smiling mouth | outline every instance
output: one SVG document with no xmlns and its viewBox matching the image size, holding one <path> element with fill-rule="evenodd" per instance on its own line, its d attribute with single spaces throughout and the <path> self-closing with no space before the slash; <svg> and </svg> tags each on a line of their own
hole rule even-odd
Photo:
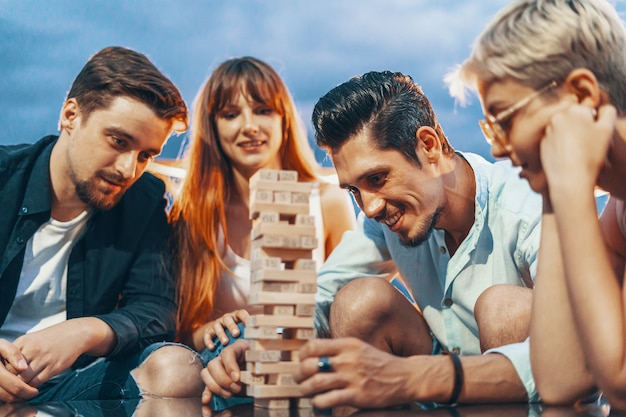
<svg viewBox="0 0 626 417">
<path fill-rule="evenodd" d="M 397 211 L 391 215 L 386 216 L 385 218 L 380 221 L 386 224 L 389 228 L 393 228 L 393 226 L 395 226 L 402 216 L 404 212 L 404 210 L 399 210 Z"/>
<path fill-rule="evenodd" d="M 239 144 L 239 146 L 245 148 L 258 147 L 263 145 L 267 142 L 262 140 L 258 140 L 256 141 L 250 141 Z"/>
</svg>

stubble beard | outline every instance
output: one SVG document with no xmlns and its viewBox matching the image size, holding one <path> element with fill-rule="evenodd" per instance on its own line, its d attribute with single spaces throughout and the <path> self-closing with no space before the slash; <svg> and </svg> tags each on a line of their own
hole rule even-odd
<svg viewBox="0 0 626 417">
<path fill-rule="evenodd" d="M 102 170 L 97 171 L 93 177 L 87 180 L 80 180 L 74 170 L 70 170 L 70 176 L 75 185 L 75 190 L 77 195 L 81 201 L 91 207 L 101 210 L 109 210 L 115 206 L 120 200 L 127 188 L 125 187 L 116 193 L 109 191 L 99 189 L 96 184 L 96 178 L 107 178 L 107 174 L 101 171 Z"/>
<path fill-rule="evenodd" d="M 439 208 L 430 216 L 430 221 L 428 222 L 428 226 L 417 234 L 417 235 L 412 237 L 399 235 L 400 241 L 403 246 L 411 248 L 417 247 L 429 239 L 436 225 L 442 210 L 443 209 Z"/>
</svg>

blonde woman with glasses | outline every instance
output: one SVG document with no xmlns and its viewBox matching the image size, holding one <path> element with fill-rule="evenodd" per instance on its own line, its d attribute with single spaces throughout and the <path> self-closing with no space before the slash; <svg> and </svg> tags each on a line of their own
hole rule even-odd
<svg viewBox="0 0 626 417">
<path fill-rule="evenodd" d="M 580 401 L 598 390 L 602 391 L 613 408 L 626 410 L 626 293 L 624 286 L 626 247 L 626 180 L 626 119 L 623 114 L 626 107 L 626 30 L 615 9 L 606 0 L 517 0 L 501 10 L 478 38 L 469 59 L 449 79 L 453 91 L 464 97 L 456 86 L 458 81 L 477 90 L 486 116 L 480 123 L 495 157 L 509 157 L 534 190 L 542 194 L 544 202 L 541 244 L 531 325 L 531 360 L 538 390 L 544 402 L 560 404 Z M 599 219 L 594 194 L 597 186 L 610 193 L 610 198 Z"/>
</svg>

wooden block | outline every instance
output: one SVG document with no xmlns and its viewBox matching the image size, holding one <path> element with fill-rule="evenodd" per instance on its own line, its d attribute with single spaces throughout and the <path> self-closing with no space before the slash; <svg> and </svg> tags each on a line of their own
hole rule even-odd
<svg viewBox="0 0 626 417">
<path fill-rule="evenodd" d="M 260 169 L 255 172 L 250 179 L 250 183 L 259 180 L 275 182 L 279 180 L 279 170 L 268 169 Z"/>
<path fill-rule="evenodd" d="M 279 374 L 269 374 L 268 377 L 268 385 L 297 385 L 292 374 L 285 374 L 281 373 Z"/>
<path fill-rule="evenodd" d="M 298 350 L 308 341 L 299 339 L 290 339 L 292 340 L 285 339 L 273 340 L 269 339 L 265 340 L 260 339 L 258 340 L 249 340 L 250 349 L 255 351 L 268 350 L 272 350 L 291 351 Z"/>
<path fill-rule="evenodd" d="M 247 370 L 254 374 L 269 374 L 290 373 L 292 374 L 299 371 L 300 363 L 298 362 L 247 362 Z"/>
<path fill-rule="evenodd" d="M 316 331 L 312 328 L 286 328 L 283 332 L 283 339 L 301 339 L 310 340 L 316 338 Z"/>
<path fill-rule="evenodd" d="M 282 335 L 278 333 L 276 327 L 253 327 L 246 325 L 244 332 L 244 337 L 247 339 L 282 339 Z"/>
<path fill-rule="evenodd" d="M 282 305 L 308 305 L 313 306 L 315 302 L 314 296 L 312 294 L 304 293 L 278 293 L 261 291 L 263 292 L 250 293 L 247 301 L 251 304 L 262 305 L 266 305 L 270 304 L 275 305 L 277 304 Z M 306 315 L 308 314 L 298 314 L 298 307 L 296 307 L 296 315 Z"/>
<path fill-rule="evenodd" d="M 278 177 L 279 181 L 284 182 L 297 182 L 298 180 L 298 172 L 294 170 L 280 170 L 278 174 Z"/>
<path fill-rule="evenodd" d="M 300 283 L 298 288 L 298 292 L 302 293 L 306 293 L 315 294 L 317 291 L 317 283 Z"/>
<path fill-rule="evenodd" d="M 308 214 L 297 214 L 295 217 L 295 224 L 304 226 L 305 225 L 311 226 L 315 226 L 315 216 Z"/>
<path fill-rule="evenodd" d="M 257 242 L 264 247 L 273 248 L 283 248 L 285 244 L 282 236 L 278 235 L 274 235 L 266 234 L 267 235 L 260 236 L 256 239 L 253 240 L 253 242 Z"/>
<path fill-rule="evenodd" d="M 284 399 L 266 398 L 255 398 L 254 403 L 254 408 L 261 408 L 254 410 L 254 417 L 290 417 L 290 401 L 288 398 Z M 266 409 L 268 410 L 261 410 Z"/>
<path fill-rule="evenodd" d="M 286 386 L 270 385 L 248 385 L 246 391 L 248 396 L 251 396 L 255 398 L 278 398 L 297 397 L 301 397 L 302 395 L 299 385 L 294 386 L 284 385 Z"/>
<path fill-rule="evenodd" d="M 281 224 L 277 222 L 274 223 L 254 221 L 251 232 L 251 239 L 256 239 L 261 236 L 266 235 L 276 235 L 286 237 L 294 237 L 298 238 L 307 237 L 311 237 L 315 238 L 315 225 L 301 225 Z"/>
<path fill-rule="evenodd" d="M 265 305 L 264 308 L 264 314 L 268 315 L 291 316 L 295 315 L 295 306 L 281 305 Z"/>
<path fill-rule="evenodd" d="M 299 408 L 312 408 L 312 399 L 307 397 L 303 397 L 301 398 L 295 399 L 294 404 Z"/>
<path fill-rule="evenodd" d="M 267 269 L 251 268 L 251 277 L 250 279 L 251 283 L 266 281 L 275 282 L 292 282 L 299 283 L 303 285 L 305 284 L 316 285 L 317 281 L 317 276 L 316 271 L 312 270 L 281 269 Z"/>
<path fill-rule="evenodd" d="M 317 263 L 315 260 L 311 259 L 296 259 L 294 263 L 294 269 L 301 270 L 305 270 L 316 271 L 317 269 Z"/>
<path fill-rule="evenodd" d="M 309 204 L 310 194 L 311 193 L 292 192 L 290 198 L 291 196 L 291 202 L 295 204 Z"/>
<path fill-rule="evenodd" d="M 249 187 L 252 193 L 257 190 L 274 191 L 285 191 L 301 193 L 310 195 L 312 191 L 315 186 L 314 183 L 308 182 L 293 182 L 277 181 L 273 181 L 258 179 L 251 179 L 249 183 Z"/>
<path fill-rule="evenodd" d="M 247 350 L 245 353 L 245 358 L 247 362 L 278 362 L 282 360 L 282 352 L 279 350 Z"/>
<path fill-rule="evenodd" d="M 255 282 L 251 283 L 250 288 L 250 292 L 260 292 L 264 291 L 273 292 L 290 292 L 292 293 L 299 292 L 300 287 L 298 283 L 294 282 L 272 282 L 262 281 L 260 282 Z"/>
<path fill-rule="evenodd" d="M 284 264 L 280 261 L 282 261 L 280 257 L 273 257 L 265 256 L 262 250 L 253 249 L 251 252 L 251 259 L 250 266 L 251 270 L 281 270 Z"/>
<path fill-rule="evenodd" d="M 272 327 L 293 328 L 313 328 L 313 317 L 299 317 L 291 315 L 270 315 L 260 314 L 258 315 L 252 315 L 247 318 L 247 326 L 256 327 L 265 326 Z"/>
<path fill-rule="evenodd" d="M 300 244 L 300 239 L 299 237 L 289 236 L 281 236 L 281 247 L 285 248 L 294 249 L 302 249 L 301 245 Z"/>
<path fill-rule="evenodd" d="M 312 250 L 308 249 L 289 249 L 277 247 L 265 246 L 264 236 L 262 238 L 251 241 L 251 250 L 262 249 L 259 253 L 261 257 L 278 257 L 284 262 L 288 262 L 295 261 L 299 259 L 312 259 Z"/>
<path fill-rule="evenodd" d="M 273 201 L 280 204 L 291 204 L 292 202 L 292 192 L 290 191 L 273 191 Z"/>
<path fill-rule="evenodd" d="M 265 375 L 254 375 L 248 371 L 241 371 L 240 374 L 240 378 L 241 382 L 247 385 L 258 384 L 264 384 L 266 383 L 265 379 L 266 379 Z"/>
<path fill-rule="evenodd" d="M 290 214 L 294 215 L 301 214 L 309 214 L 309 204 L 295 204 L 291 203 L 285 204 L 281 204 L 273 202 L 262 202 L 255 199 L 251 199 L 250 206 L 250 218 L 256 218 L 258 213 L 263 212 L 271 211 L 278 212 L 282 214 Z"/>
<path fill-rule="evenodd" d="M 305 249 L 316 249 L 318 246 L 318 242 L 316 237 L 314 236 L 300 236 L 300 238 L 299 247 Z"/>
<path fill-rule="evenodd" d="M 275 196 L 273 191 L 269 190 L 257 190 L 252 193 L 251 198 L 250 196 L 251 201 L 254 201 L 258 203 L 273 203 L 275 200 Z"/>
<path fill-rule="evenodd" d="M 313 304 L 308 304 L 302 303 L 304 304 L 300 304 L 296 305 L 295 312 L 296 316 L 314 316 L 315 309 L 315 305 Z"/>
<path fill-rule="evenodd" d="M 272 224 L 279 224 L 280 220 L 280 216 L 279 213 L 275 212 L 261 212 L 253 224 L 259 223 Z"/>
</svg>

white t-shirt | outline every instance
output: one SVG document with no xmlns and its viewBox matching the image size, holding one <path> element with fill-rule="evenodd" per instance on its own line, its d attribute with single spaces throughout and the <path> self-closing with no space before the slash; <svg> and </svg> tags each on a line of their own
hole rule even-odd
<svg viewBox="0 0 626 417">
<path fill-rule="evenodd" d="M 66 320 L 66 286 L 68 262 L 73 245 L 79 240 L 84 230 L 91 211 L 84 211 L 72 220 L 65 222 L 61 222 L 51 218 L 39 228 L 27 243 L 15 300 L 0 330 L 0 338 L 12 341 L 26 333 L 37 331 Z"/>
</svg>

